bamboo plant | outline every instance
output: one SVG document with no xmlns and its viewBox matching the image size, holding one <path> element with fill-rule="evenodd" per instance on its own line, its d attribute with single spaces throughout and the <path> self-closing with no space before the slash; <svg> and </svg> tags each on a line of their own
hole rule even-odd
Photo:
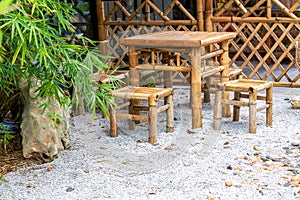
<svg viewBox="0 0 300 200">
<path fill-rule="evenodd" d="M 61 107 L 70 106 L 70 103 L 83 103 L 94 115 L 97 107 L 101 109 L 106 116 L 108 111 L 106 105 L 111 103 L 108 91 L 114 84 L 99 84 L 93 81 L 93 73 L 98 72 L 105 73 L 109 68 L 105 61 L 106 57 L 102 56 L 97 47 L 97 42 L 92 41 L 85 37 L 76 35 L 74 27 L 69 20 L 74 12 L 71 4 L 63 1 L 47 0 L 15 0 L 12 5 L 13 9 L 9 12 L 3 12 L 0 16 L 0 29 L 1 33 L 0 37 L 0 97 L 0 120 L 2 120 L 8 111 L 15 111 L 15 117 L 19 119 L 22 105 L 20 93 L 20 80 L 25 80 L 26 83 L 35 88 L 36 98 L 50 99 L 54 97 L 59 103 Z M 72 101 L 64 90 L 72 88 L 73 96 Z M 40 106 L 44 108 L 50 105 L 50 101 Z"/>
</svg>

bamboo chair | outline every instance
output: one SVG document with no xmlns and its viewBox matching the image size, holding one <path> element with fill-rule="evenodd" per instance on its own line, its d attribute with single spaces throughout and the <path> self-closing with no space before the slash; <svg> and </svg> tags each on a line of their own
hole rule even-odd
<svg viewBox="0 0 300 200">
<path fill-rule="evenodd" d="M 240 79 L 231 81 L 217 84 L 217 88 L 215 94 L 215 100 L 214 119 L 213 128 L 219 131 L 221 127 L 222 111 L 222 106 L 223 108 L 227 105 L 233 105 L 233 121 L 239 121 L 240 115 L 240 106 L 249 107 L 249 133 L 256 133 L 256 121 L 257 123 L 256 114 L 257 112 L 266 109 L 266 126 L 272 126 L 272 91 L 273 83 L 267 81 L 244 79 Z M 224 99 L 223 92 L 234 92 L 234 99 L 230 100 Z M 261 100 L 265 101 L 265 104 L 257 108 L 257 100 Z M 263 90 L 267 91 L 265 95 L 259 95 L 258 92 Z M 248 102 L 242 101 L 244 98 L 248 99 Z"/>
</svg>

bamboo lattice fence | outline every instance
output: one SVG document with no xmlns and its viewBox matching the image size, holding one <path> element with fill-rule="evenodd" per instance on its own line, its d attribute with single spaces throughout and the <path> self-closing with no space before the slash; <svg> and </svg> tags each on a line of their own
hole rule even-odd
<svg viewBox="0 0 300 200">
<path fill-rule="evenodd" d="M 129 49 L 119 44 L 120 38 L 136 35 L 159 31 L 175 30 L 188 31 L 233 31 L 237 33 L 237 37 L 230 43 L 230 51 L 231 65 L 242 69 L 247 78 L 274 81 L 275 86 L 292 87 L 300 87 L 300 46 L 299 42 L 300 36 L 300 6 L 300 0 L 247 0 L 243 1 L 239 0 L 163 0 L 159 1 L 147 0 L 134 0 L 104 1 L 98 0 L 97 4 L 99 39 L 104 45 L 103 51 L 116 58 L 115 61 L 118 66 L 128 66 L 127 55 Z"/>
</svg>

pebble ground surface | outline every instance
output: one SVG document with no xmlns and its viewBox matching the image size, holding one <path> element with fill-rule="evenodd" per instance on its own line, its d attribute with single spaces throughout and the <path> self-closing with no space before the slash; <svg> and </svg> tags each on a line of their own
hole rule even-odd
<svg viewBox="0 0 300 200">
<path fill-rule="evenodd" d="M 248 134 L 248 108 L 241 108 L 241 118 L 239 122 L 234 122 L 230 119 L 223 119 L 221 131 L 212 130 L 213 114 L 213 94 L 211 103 L 203 103 L 203 128 L 191 130 L 191 111 L 189 107 L 189 91 L 185 88 L 176 88 L 175 93 L 175 133 L 165 133 L 165 115 L 160 113 L 156 145 L 147 144 L 148 135 L 146 122 L 139 124 L 134 131 L 128 130 L 125 121 L 119 120 L 119 137 L 113 139 L 109 135 L 109 122 L 97 115 L 94 123 L 91 123 L 91 115 L 74 116 L 71 120 L 71 127 L 70 134 L 72 145 L 70 149 L 60 152 L 59 157 L 50 163 L 31 166 L 4 175 L 0 182 L 0 199 L 7 200 L 13 199 L 28 200 L 54 200 L 61 199 L 65 200 L 128 199 L 174 199 L 243 200 L 248 199 L 271 200 L 287 200 L 300 199 L 300 110 L 291 109 L 290 101 L 296 94 L 273 93 L 273 127 L 265 127 L 265 111 L 257 112 L 257 134 Z"/>
</svg>

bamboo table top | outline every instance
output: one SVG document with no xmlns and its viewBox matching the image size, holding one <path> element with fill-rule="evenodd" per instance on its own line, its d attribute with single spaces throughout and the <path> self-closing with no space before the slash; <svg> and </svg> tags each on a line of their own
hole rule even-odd
<svg viewBox="0 0 300 200">
<path fill-rule="evenodd" d="M 210 32 L 188 31 L 167 31 L 165 32 L 158 32 L 146 34 L 124 38 L 120 40 L 121 44 L 130 46 L 143 47 L 197 47 L 209 45 L 214 43 L 221 42 L 225 40 L 233 39 L 236 35 L 236 33 L 228 32 Z"/>
</svg>

